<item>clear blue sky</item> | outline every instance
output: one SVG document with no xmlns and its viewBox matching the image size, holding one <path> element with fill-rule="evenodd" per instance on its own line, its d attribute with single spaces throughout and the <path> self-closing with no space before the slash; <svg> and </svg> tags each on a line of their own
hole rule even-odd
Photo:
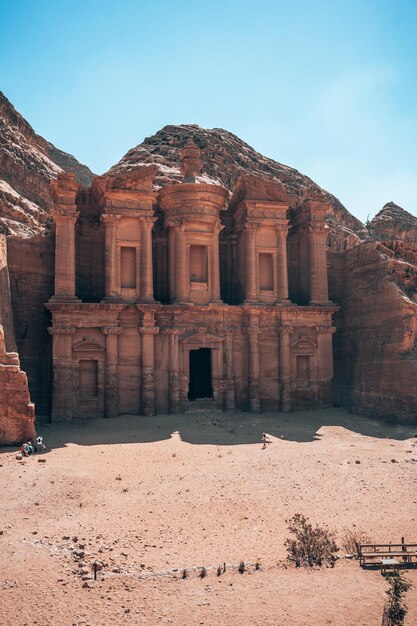
<svg viewBox="0 0 417 626">
<path fill-rule="evenodd" d="M 291 1 L 245 0 L 120 0 L 116 1 L 62 0 L 0 0 L 0 88 L 37 132 L 90 167 L 96 173 L 103 173 L 132 147 L 167 124 L 196 123 L 206 128 L 221 127 L 230 130 L 266 155 L 302 171 L 341 199 L 350 211 L 362 219 L 374 214 L 390 199 L 417 215 L 417 0 L 295 0 Z"/>
</svg>

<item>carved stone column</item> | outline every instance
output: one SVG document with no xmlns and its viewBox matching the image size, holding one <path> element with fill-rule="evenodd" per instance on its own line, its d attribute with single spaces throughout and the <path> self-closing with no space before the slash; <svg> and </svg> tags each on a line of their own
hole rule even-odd
<svg viewBox="0 0 417 626">
<path fill-rule="evenodd" d="M 337 329 L 330 324 L 316 326 L 317 345 L 316 364 L 317 371 L 315 375 L 315 381 L 317 392 L 318 406 L 331 406 L 333 402 L 333 389 L 332 385 L 333 373 L 333 360 L 332 335 Z"/>
<path fill-rule="evenodd" d="M 235 410 L 235 395 L 234 372 L 233 336 L 234 330 L 233 326 L 229 325 L 225 327 L 224 357 L 225 392 L 224 405 L 225 410 Z"/>
<path fill-rule="evenodd" d="M 256 413 L 260 412 L 260 396 L 259 389 L 260 385 L 259 381 L 260 373 L 259 346 L 259 331 L 258 319 L 251 316 L 248 322 L 247 332 L 248 336 L 248 384 L 249 410 Z"/>
<path fill-rule="evenodd" d="M 181 225 L 176 228 L 175 246 L 176 262 L 175 267 L 176 271 L 175 276 L 175 287 L 176 293 L 174 302 L 177 304 L 183 304 L 190 301 L 190 279 L 187 255 L 187 249 L 185 229 L 185 225 Z"/>
<path fill-rule="evenodd" d="M 169 412 L 175 414 L 180 412 L 180 375 L 179 352 L 179 336 L 182 332 L 178 329 L 166 329 L 166 333 L 168 337 L 169 345 Z"/>
<path fill-rule="evenodd" d="M 327 235 L 324 222 L 313 223 L 308 225 L 309 241 L 310 267 L 310 304 L 329 304 L 328 293 L 327 265 L 326 250 L 326 239 Z"/>
<path fill-rule="evenodd" d="M 220 292 L 220 278 L 219 255 L 219 239 L 220 225 L 216 225 L 214 229 L 213 235 L 211 241 L 210 251 L 211 261 L 211 276 L 212 280 L 211 282 L 210 297 L 212 303 L 221 303 Z"/>
<path fill-rule="evenodd" d="M 51 300 L 61 302 L 72 302 L 79 301 L 75 294 L 75 226 L 79 213 L 73 212 L 69 214 L 55 214 L 55 273 L 55 292 Z"/>
<path fill-rule="evenodd" d="M 55 236 L 55 292 L 50 301 L 65 302 L 79 301 L 75 294 L 75 226 L 79 213 L 77 209 L 76 201 L 79 185 L 75 180 L 75 174 L 61 172 L 56 179 L 51 181 L 52 192 L 54 204 L 52 211 L 56 227 Z"/>
<path fill-rule="evenodd" d="M 256 257 L 256 235 L 257 225 L 252 223 L 245 224 L 246 250 L 246 275 L 245 298 L 245 302 L 250 303 L 256 302 L 258 299 Z"/>
<path fill-rule="evenodd" d="M 48 332 L 52 335 L 52 360 L 53 372 L 52 395 L 52 421 L 69 421 L 73 419 L 73 402 L 76 394 L 74 392 L 74 370 L 75 368 L 72 357 L 72 336 L 76 330 L 74 326 L 57 325 L 48 328 Z"/>
<path fill-rule="evenodd" d="M 106 302 L 118 301 L 120 298 L 120 294 L 118 293 L 117 278 L 116 240 L 116 235 L 118 216 L 110 214 L 103 214 L 101 218 L 104 224 L 105 230 L 105 298 L 102 300 Z"/>
<path fill-rule="evenodd" d="M 142 337 L 142 350 L 141 355 L 142 359 L 141 400 L 141 411 L 143 415 L 149 416 L 155 414 L 155 398 L 154 375 L 154 337 L 160 330 L 154 326 L 148 325 L 150 326 L 143 326 L 138 329 Z"/>
<path fill-rule="evenodd" d="M 289 303 L 288 294 L 288 279 L 287 256 L 287 248 L 286 241 L 288 229 L 288 224 L 278 224 L 275 226 L 277 235 L 277 299 L 279 303 Z"/>
<path fill-rule="evenodd" d="M 152 246 L 152 231 L 154 220 L 141 220 L 142 237 L 141 256 L 142 261 L 141 266 L 140 295 L 140 301 L 150 303 L 154 302 L 153 291 L 153 269 Z"/>
<path fill-rule="evenodd" d="M 290 334 L 292 331 L 292 327 L 285 325 L 287 326 L 281 326 L 279 330 L 280 337 L 279 342 L 279 358 L 280 386 L 281 387 L 280 394 L 280 410 L 284 412 L 291 412 L 291 359 Z"/>
<path fill-rule="evenodd" d="M 171 303 L 175 300 L 176 288 L 175 290 L 176 268 L 176 236 L 175 229 L 173 225 L 169 225 L 168 242 L 168 259 L 169 265 L 168 269 L 169 283 L 169 302 Z"/>
<path fill-rule="evenodd" d="M 122 332 L 122 328 L 116 327 L 102 327 L 102 331 L 106 338 L 105 371 L 105 401 L 104 416 L 107 418 L 119 416 L 119 393 L 118 370 L 118 335 Z"/>
</svg>

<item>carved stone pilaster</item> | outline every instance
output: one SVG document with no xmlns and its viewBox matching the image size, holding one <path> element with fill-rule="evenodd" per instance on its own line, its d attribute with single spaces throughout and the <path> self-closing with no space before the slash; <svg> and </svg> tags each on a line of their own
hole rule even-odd
<svg viewBox="0 0 417 626">
<path fill-rule="evenodd" d="M 330 304 L 328 297 L 327 263 L 326 252 L 326 246 L 327 230 L 324 222 L 311 222 L 307 228 L 309 240 L 310 272 L 310 305 L 319 304 Z"/>
<path fill-rule="evenodd" d="M 120 293 L 118 293 L 117 282 L 116 242 L 116 238 L 117 224 L 120 216 L 112 214 L 103 214 L 101 218 L 105 228 L 105 296 L 102 302 L 117 302 L 121 300 Z"/>
<path fill-rule="evenodd" d="M 141 392 L 141 411 L 143 415 L 149 416 L 155 414 L 155 395 L 154 372 L 154 336 L 159 333 L 159 328 L 151 325 L 148 325 L 137 328 L 142 337 L 142 369 Z"/>
<path fill-rule="evenodd" d="M 280 410 L 284 412 L 291 412 L 291 357 L 290 336 L 293 330 L 292 326 L 286 325 L 279 327 L 279 360 L 280 382 Z"/>
<path fill-rule="evenodd" d="M 180 376 L 179 353 L 179 337 L 182 331 L 179 329 L 167 329 L 163 332 L 168 336 L 169 348 L 169 412 L 175 414 L 180 412 Z"/>
<path fill-rule="evenodd" d="M 260 412 L 260 380 L 259 339 L 260 330 L 259 325 L 259 318 L 257 314 L 248 314 L 246 330 L 248 339 L 248 390 L 249 408 L 251 412 Z"/>
<path fill-rule="evenodd" d="M 258 225 L 256 223 L 248 222 L 244 226 L 246 241 L 245 245 L 246 249 L 246 274 L 245 297 L 245 303 L 254 303 L 258 301 L 258 296 L 256 262 L 256 233 Z"/>
<path fill-rule="evenodd" d="M 153 291 L 153 270 L 152 247 L 152 229 L 156 218 L 148 218 L 145 220 L 141 220 L 142 241 L 141 252 L 141 269 L 140 292 L 140 301 L 143 302 L 150 303 L 154 302 Z"/>
<path fill-rule="evenodd" d="M 288 278 L 287 255 L 287 244 L 286 242 L 288 230 L 288 224 L 281 223 L 275 225 L 277 237 L 277 301 L 281 304 L 291 304 L 288 295 Z"/>
<path fill-rule="evenodd" d="M 52 421 L 68 421 L 73 419 L 73 400 L 75 396 L 74 389 L 75 365 L 72 358 L 72 336 L 75 332 L 75 326 L 58 323 L 48 328 L 48 332 L 52 335 L 52 362 L 53 370 L 52 393 Z"/>
<path fill-rule="evenodd" d="M 235 392 L 234 369 L 234 349 L 233 351 L 234 327 L 231 325 L 227 325 L 224 330 L 225 331 L 224 354 L 224 385 L 225 389 L 224 394 L 224 406 L 225 410 L 235 410 Z"/>
<path fill-rule="evenodd" d="M 106 338 L 105 378 L 105 403 L 104 414 L 107 418 L 119 416 L 119 395 L 118 372 L 118 335 L 122 333 L 122 328 L 113 326 L 106 326 L 101 329 Z"/>
</svg>

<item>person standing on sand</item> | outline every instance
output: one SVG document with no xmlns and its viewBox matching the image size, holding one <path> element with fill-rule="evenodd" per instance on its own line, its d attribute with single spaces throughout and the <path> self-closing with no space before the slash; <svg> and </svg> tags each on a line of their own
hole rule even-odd
<svg viewBox="0 0 417 626">
<path fill-rule="evenodd" d="M 264 431 L 262 434 L 262 441 L 263 447 L 262 445 L 262 450 L 265 449 L 266 449 L 266 434 Z"/>
<path fill-rule="evenodd" d="M 36 440 L 36 452 L 42 452 L 46 451 L 46 447 L 43 442 L 43 438 L 40 436 L 38 436 Z"/>
</svg>

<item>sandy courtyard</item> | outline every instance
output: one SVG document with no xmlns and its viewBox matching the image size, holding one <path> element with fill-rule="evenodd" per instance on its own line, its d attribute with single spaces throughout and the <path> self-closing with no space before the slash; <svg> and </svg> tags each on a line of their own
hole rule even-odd
<svg viewBox="0 0 417 626">
<path fill-rule="evenodd" d="M 18 462 L 13 448 L 0 450 L 1 501 L 0 506 L 0 625 L 5 626 L 103 626 L 113 624 L 297 625 L 380 626 L 386 583 L 378 571 L 362 571 L 357 562 L 341 558 L 334 568 L 310 571 L 286 565 L 284 542 L 288 535 L 286 519 L 298 512 L 342 535 L 344 529 L 362 529 L 376 542 L 398 542 L 402 536 L 417 543 L 417 449 L 416 428 L 384 424 L 354 416 L 338 409 L 282 414 L 219 414 L 197 405 L 195 411 L 180 416 L 130 417 L 38 427 L 50 451 Z M 415 587 L 406 595 L 409 608 L 406 625 L 417 624 L 417 570 L 407 572 Z M 105 564 L 96 581 L 88 579 L 95 559 Z M 262 451 L 260 440 L 262 431 L 268 432 L 271 443 Z M 225 562 L 227 571 L 218 577 L 215 570 Z M 237 565 L 245 560 L 247 571 L 238 574 Z M 207 577 L 199 578 L 202 565 L 207 569 Z M 180 578 L 185 567 L 188 577 Z"/>
</svg>

